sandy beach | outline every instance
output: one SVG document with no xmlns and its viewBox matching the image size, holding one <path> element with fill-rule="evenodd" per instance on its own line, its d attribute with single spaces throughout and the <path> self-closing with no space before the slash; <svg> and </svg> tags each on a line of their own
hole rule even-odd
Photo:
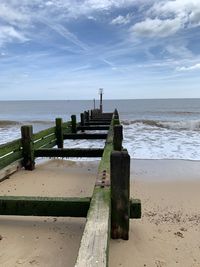
<svg viewBox="0 0 200 267">
<path fill-rule="evenodd" d="M 131 220 L 130 227 L 130 241 L 110 240 L 110 251 L 109 266 L 139 267 L 146 266 L 158 267 L 173 266 L 195 267 L 200 266 L 200 240 L 199 236 L 200 226 L 200 196 L 199 192 L 200 184 L 199 174 L 200 170 L 200 162 L 177 160 L 133 160 L 131 166 L 131 196 L 142 200 L 142 220 Z M 16 216 L 0 216 L 0 266 L 10 267 L 17 266 L 46 266 L 51 267 L 74 266 L 76 259 L 80 242 L 84 227 L 85 219 L 75 218 L 24 217 Z M 0 195 L 45 196 L 91 196 L 95 180 L 98 164 L 97 162 L 74 162 L 62 160 L 53 160 L 37 165 L 33 173 L 22 170 L 13 175 L 7 180 L 0 183 Z"/>
</svg>

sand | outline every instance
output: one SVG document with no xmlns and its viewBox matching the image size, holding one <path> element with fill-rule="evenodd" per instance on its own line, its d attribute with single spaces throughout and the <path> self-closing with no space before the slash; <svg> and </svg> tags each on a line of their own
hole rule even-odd
<svg viewBox="0 0 200 267">
<path fill-rule="evenodd" d="M 163 267 L 167 266 L 194 267 L 200 266 L 200 196 L 199 192 L 200 184 L 199 174 L 200 166 L 199 162 L 171 160 L 133 160 L 131 167 L 131 196 L 142 200 L 142 219 L 130 221 L 130 236 L 129 241 L 115 240 L 110 240 L 110 251 L 109 266 L 140 267 L 146 266 Z M 6 216 L 0 216 L 0 266 L 10 267 L 17 266 L 46 266 L 50 267 L 73 266 L 76 260 L 79 246 L 85 223 L 85 219 L 75 218 L 61 218 Z M 98 166 L 97 162 L 78 163 L 61 160 L 53 160 L 37 165 L 33 172 L 21 171 L 13 175 L 7 180 L 0 183 L 0 195 L 8 195 L 51 196 L 91 196 Z"/>
</svg>

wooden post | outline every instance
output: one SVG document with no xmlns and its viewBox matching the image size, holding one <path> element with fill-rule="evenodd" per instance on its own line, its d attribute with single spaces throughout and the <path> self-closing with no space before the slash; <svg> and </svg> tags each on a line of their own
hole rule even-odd
<svg viewBox="0 0 200 267">
<path fill-rule="evenodd" d="M 58 148 L 63 148 L 63 135 L 62 122 L 62 118 L 56 118 L 56 132 L 57 144 Z"/>
<path fill-rule="evenodd" d="M 115 119 L 119 119 L 119 114 L 116 108 L 114 111 L 114 115 Z"/>
<path fill-rule="evenodd" d="M 77 126 L 76 123 L 77 125 L 76 120 L 76 115 L 71 115 L 71 129 L 72 133 L 76 133 L 77 131 Z"/>
<path fill-rule="evenodd" d="M 114 128 L 114 133 L 113 144 L 114 150 L 119 151 L 123 150 L 122 149 L 123 133 L 123 126 L 121 125 L 115 125 Z"/>
<path fill-rule="evenodd" d="M 85 125 L 85 118 L 84 113 L 81 113 L 80 116 L 81 124 L 80 122 L 81 126 L 83 126 Z M 83 128 L 81 131 L 82 132 L 84 132 Z"/>
<path fill-rule="evenodd" d="M 113 122 L 113 126 L 117 125 L 121 124 L 120 123 L 119 119 L 114 118 Z"/>
<path fill-rule="evenodd" d="M 89 114 L 87 110 L 86 112 L 85 110 L 84 115 L 85 122 L 89 122 Z"/>
<path fill-rule="evenodd" d="M 118 239 L 120 238 L 125 240 L 129 240 L 129 224 L 130 204 L 129 200 L 130 190 L 130 157 L 127 151 L 113 151 L 111 155 L 111 237 L 114 239 Z"/>
<path fill-rule="evenodd" d="M 86 122 L 90 123 L 89 122 L 89 111 L 90 110 L 86 111 Z"/>
<path fill-rule="evenodd" d="M 22 145 L 23 151 L 22 156 L 23 154 L 23 167 L 27 170 L 32 170 L 35 168 L 34 153 L 33 133 L 33 130 L 32 125 L 28 125 L 26 126 L 22 126 L 21 129 Z"/>
</svg>

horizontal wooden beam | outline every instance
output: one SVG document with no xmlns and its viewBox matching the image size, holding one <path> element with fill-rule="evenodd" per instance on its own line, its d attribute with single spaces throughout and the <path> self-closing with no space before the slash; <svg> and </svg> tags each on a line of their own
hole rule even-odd
<svg viewBox="0 0 200 267">
<path fill-rule="evenodd" d="M 33 216 L 41 216 L 72 217 L 86 217 L 89 208 L 90 202 L 90 198 L 73 198 L 51 197 L 32 197 L 10 196 L 0 196 L 0 215 L 10 215 Z"/>
<path fill-rule="evenodd" d="M 94 119 L 98 118 L 99 119 L 112 119 L 113 113 L 98 113 L 92 112 L 92 118 Z"/>
<path fill-rule="evenodd" d="M 77 130 L 109 130 L 109 126 L 79 126 L 78 125 Z"/>
<path fill-rule="evenodd" d="M 111 123 L 111 119 L 104 119 L 98 118 L 92 119 L 92 118 L 88 121 L 91 122 L 106 122 Z"/>
<path fill-rule="evenodd" d="M 10 215 L 33 216 L 42 216 L 73 217 L 86 217 L 91 202 L 91 198 L 87 197 L 81 198 L 75 198 L 53 197 L 38 197 L 16 196 L 0 196 L 0 215 Z M 138 199 L 130 199 L 130 219 L 136 219 L 141 218 L 141 201 Z"/>
<path fill-rule="evenodd" d="M 88 122 L 85 122 L 85 126 L 101 125 L 110 125 L 110 121 L 92 121 Z"/>
<path fill-rule="evenodd" d="M 89 134 L 84 133 L 80 134 L 64 134 L 63 137 L 65 139 L 105 139 L 107 138 L 107 134 Z"/>
<path fill-rule="evenodd" d="M 62 149 L 56 148 L 50 149 L 46 148 L 48 149 L 39 149 L 34 151 L 35 158 L 36 157 L 101 157 L 103 153 L 103 149 L 97 149 L 89 148 L 91 149 L 85 148 L 76 148 L 68 149 L 64 148 Z"/>
</svg>

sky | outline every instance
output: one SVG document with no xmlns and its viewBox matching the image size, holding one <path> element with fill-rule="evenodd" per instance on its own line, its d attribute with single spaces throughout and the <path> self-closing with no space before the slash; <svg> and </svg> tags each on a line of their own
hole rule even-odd
<svg viewBox="0 0 200 267">
<path fill-rule="evenodd" d="M 98 96 L 98 88 L 104 88 L 104 98 L 111 99 L 176 98 L 200 98 L 200 0 L 66 0 L 0 0 L 0 100 L 39 100 L 45 99 L 50 100 L 67 99 L 92 99 Z"/>
</svg>

